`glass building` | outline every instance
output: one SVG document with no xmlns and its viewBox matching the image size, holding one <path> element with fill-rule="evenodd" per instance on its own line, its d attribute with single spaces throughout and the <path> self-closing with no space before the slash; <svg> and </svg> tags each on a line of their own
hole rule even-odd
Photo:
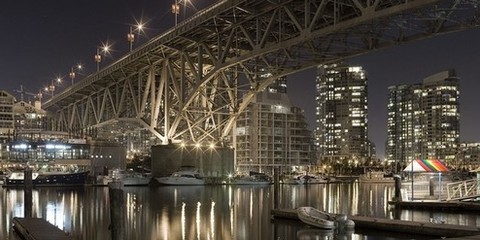
<svg viewBox="0 0 480 240">
<path fill-rule="evenodd" d="M 368 111 L 367 102 L 367 79 L 366 72 L 359 66 L 350 66 L 344 63 L 318 66 L 318 74 L 316 80 L 316 118 L 315 141 L 318 151 L 320 161 L 324 163 L 336 163 L 342 165 L 358 165 L 364 163 L 372 156 L 371 147 L 368 140 L 367 115 Z"/>
<path fill-rule="evenodd" d="M 389 89 L 388 99 L 387 142 L 386 148 L 387 160 L 399 164 L 402 166 L 413 159 L 439 159 L 451 164 L 455 161 L 459 139 L 459 80 L 456 75 L 454 69 L 437 73 L 425 78 L 422 84 L 404 85 L 391 86 Z"/>
</svg>

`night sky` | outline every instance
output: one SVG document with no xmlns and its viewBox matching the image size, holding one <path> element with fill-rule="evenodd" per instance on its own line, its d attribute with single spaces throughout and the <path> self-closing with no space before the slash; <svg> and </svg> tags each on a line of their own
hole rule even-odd
<svg viewBox="0 0 480 240">
<path fill-rule="evenodd" d="M 13 93 L 22 85 L 29 93 L 36 93 L 58 76 L 63 77 L 67 85 L 71 85 L 68 73 L 73 65 L 80 63 L 84 65 L 84 75 L 95 72 L 94 55 L 97 47 L 107 41 L 114 44 L 111 57 L 100 65 L 104 66 L 127 53 L 129 47 L 126 37 L 130 26 L 141 20 L 147 25 L 144 36 L 137 37 L 134 47 L 161 33 L 174 25 L 174 16 L 171 12 L 172 0 L 48 0 L 41 1 L 21 0 L 3 0 L 0 9 L 0 24 L 1 28 L 0 47 L 0 88 Z M 394 48 L 373 52 L 347 61 L 351 63 L 361 65 L 367 72 L 369 80 L 369 137 L 376 144 L 379 157 L 383 157 L 386 136 L 387 100 L 387 87 L 396 84 L 418 83 L 431 74 L 452 68 L 456 70 L 460 81 L 461 141 L 480 141 L 480 127 L 478 127 L 480 96 L 480 29 L 473 29 L 406 44 Z M 304 109 L 311 129 L 315 128 L 315 101 L 315 68 L 288 77 L 288 89 L 290 98 L 295 105 Z M 213 2 L 205 0 L 193 0 L 194 6 L 186 7 L 186 13 L 182 10 L 178 20 Z M 32 96 L 25 94 L 25 100 L 33 100 Z"/>
</svg>

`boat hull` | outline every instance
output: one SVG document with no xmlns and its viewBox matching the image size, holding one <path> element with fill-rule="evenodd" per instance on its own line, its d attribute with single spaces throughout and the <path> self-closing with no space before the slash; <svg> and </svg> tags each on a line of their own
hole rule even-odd
<svg viewBox="0 0 480 240">
<path fill-rule="evenodd" d="M 46 186 L 78 186 L 86 184 L 87 179 L 89 174 L 89 170 L 84 172 L 68 173 L 59 173 L 51 174 L 39 173 L 35 179 L 32 179 L 32 185 L 37 187 Z M 17 178 L 13 179 L 9 177 L 6 177 L 4 183 L 3 187 L 24 187 L 25 183 L 24 178 Z"/>
<path fill-rule="evenodd" d="M 305 223 L 319 228 L 326 229 L 333 229 L 335 228 L 335 224 L 334 219 L 332 219 L 329 215 L 310 207 L 299 207 L 297 210 L 297 214 L 300 220 Z"/>
<path fill-rule="evenodd" d="M 333 228 L 342 229 L 352 229 L 355 227 L 355 223 L 350 219 L 348 219 L 346 215 L 340 214 L 332 214 L 320 211 L 312 207 L 298 207 L 297 210 L 297 215 L 301 221 L 312 226 L 324 229 L 335 229 Z"/>
<path fill-rule="evenodd" d="M 205 185 L 205 181 L 202 179 L 195 178 L 179 177 L 158 177 L 160 178 L 156 178 L 156 179 L 159 184 L 166 185 Z"/>
<path fill-rule="evenodd" d="M 125 186 L 144 186 L 149 185 L 150 182 L 152 178 L 151 174 L 138 173 L 134 172 L 127 172 L 123 170 L 113 170 L 108 174 L 110 175 L 102 176 L 97 176 L 95 185 L 98 186 L 108 186 L 108 184 L 115 181 L 122 182 L 124 187 Z"/>
<path fill-rule="evenodd" d="M 234 180 L 233 183 L 235 185 L 257 185 L 266 186 L 271 184 L 271 182 L 269 181 L 260 181 L 252 180 L 240 179 L 236 179 L 238 180 Z"/>
</svg>

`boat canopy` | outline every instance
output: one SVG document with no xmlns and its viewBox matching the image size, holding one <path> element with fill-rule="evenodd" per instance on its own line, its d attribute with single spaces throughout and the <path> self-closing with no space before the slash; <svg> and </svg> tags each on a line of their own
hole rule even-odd
<svg viewBox="0 0 480 240">
<path fill-rule="evenodd" d="M 442 161 L 438 160 L 429 159 L 425 159 L 421 160 L 422 159 L 418 159 L 411 162 L 410 162 L 408 166 L 402 171 L 407 172 L 445 172 L 449 171 L 448 169 Z"/>
</svg>

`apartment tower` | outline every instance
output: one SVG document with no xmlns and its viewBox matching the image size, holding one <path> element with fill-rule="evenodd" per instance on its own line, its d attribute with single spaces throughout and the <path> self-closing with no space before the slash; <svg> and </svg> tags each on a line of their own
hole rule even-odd
<svg viewBox="0 0 480 240">
<path fill-rule="evenodd" d="M 342 164 L 357 165 L 365 162 L 371 155 L 370 145 L 368 140 L 367 117 L 368 108 L 367 105 L 367 79 L 366 72 L 359 66 L 350 66 L 344 63 L 337 64 L 323 65 L 318 67 L 318 74 L 316 80 L 317 93 L 316 98 L 317 105 L 316 114 L 315 142 L 318 149 L 318 159 L 324 163 L 337 163 Z"/>
<path fill-rule="evenodd" d="M 447 70 L 432 75 L 424 79 L 422 84 L 404 85 L 398 85 L 389 87 L 388 99 L 387 141 L 386 150 L 387 160 L 397 163 L 401 166 L 414 159 L 437 159 L 452 163 L 455 161 L 459 139 L 459 80 L 456 75 L 454 70 Z"/>
</svg>

